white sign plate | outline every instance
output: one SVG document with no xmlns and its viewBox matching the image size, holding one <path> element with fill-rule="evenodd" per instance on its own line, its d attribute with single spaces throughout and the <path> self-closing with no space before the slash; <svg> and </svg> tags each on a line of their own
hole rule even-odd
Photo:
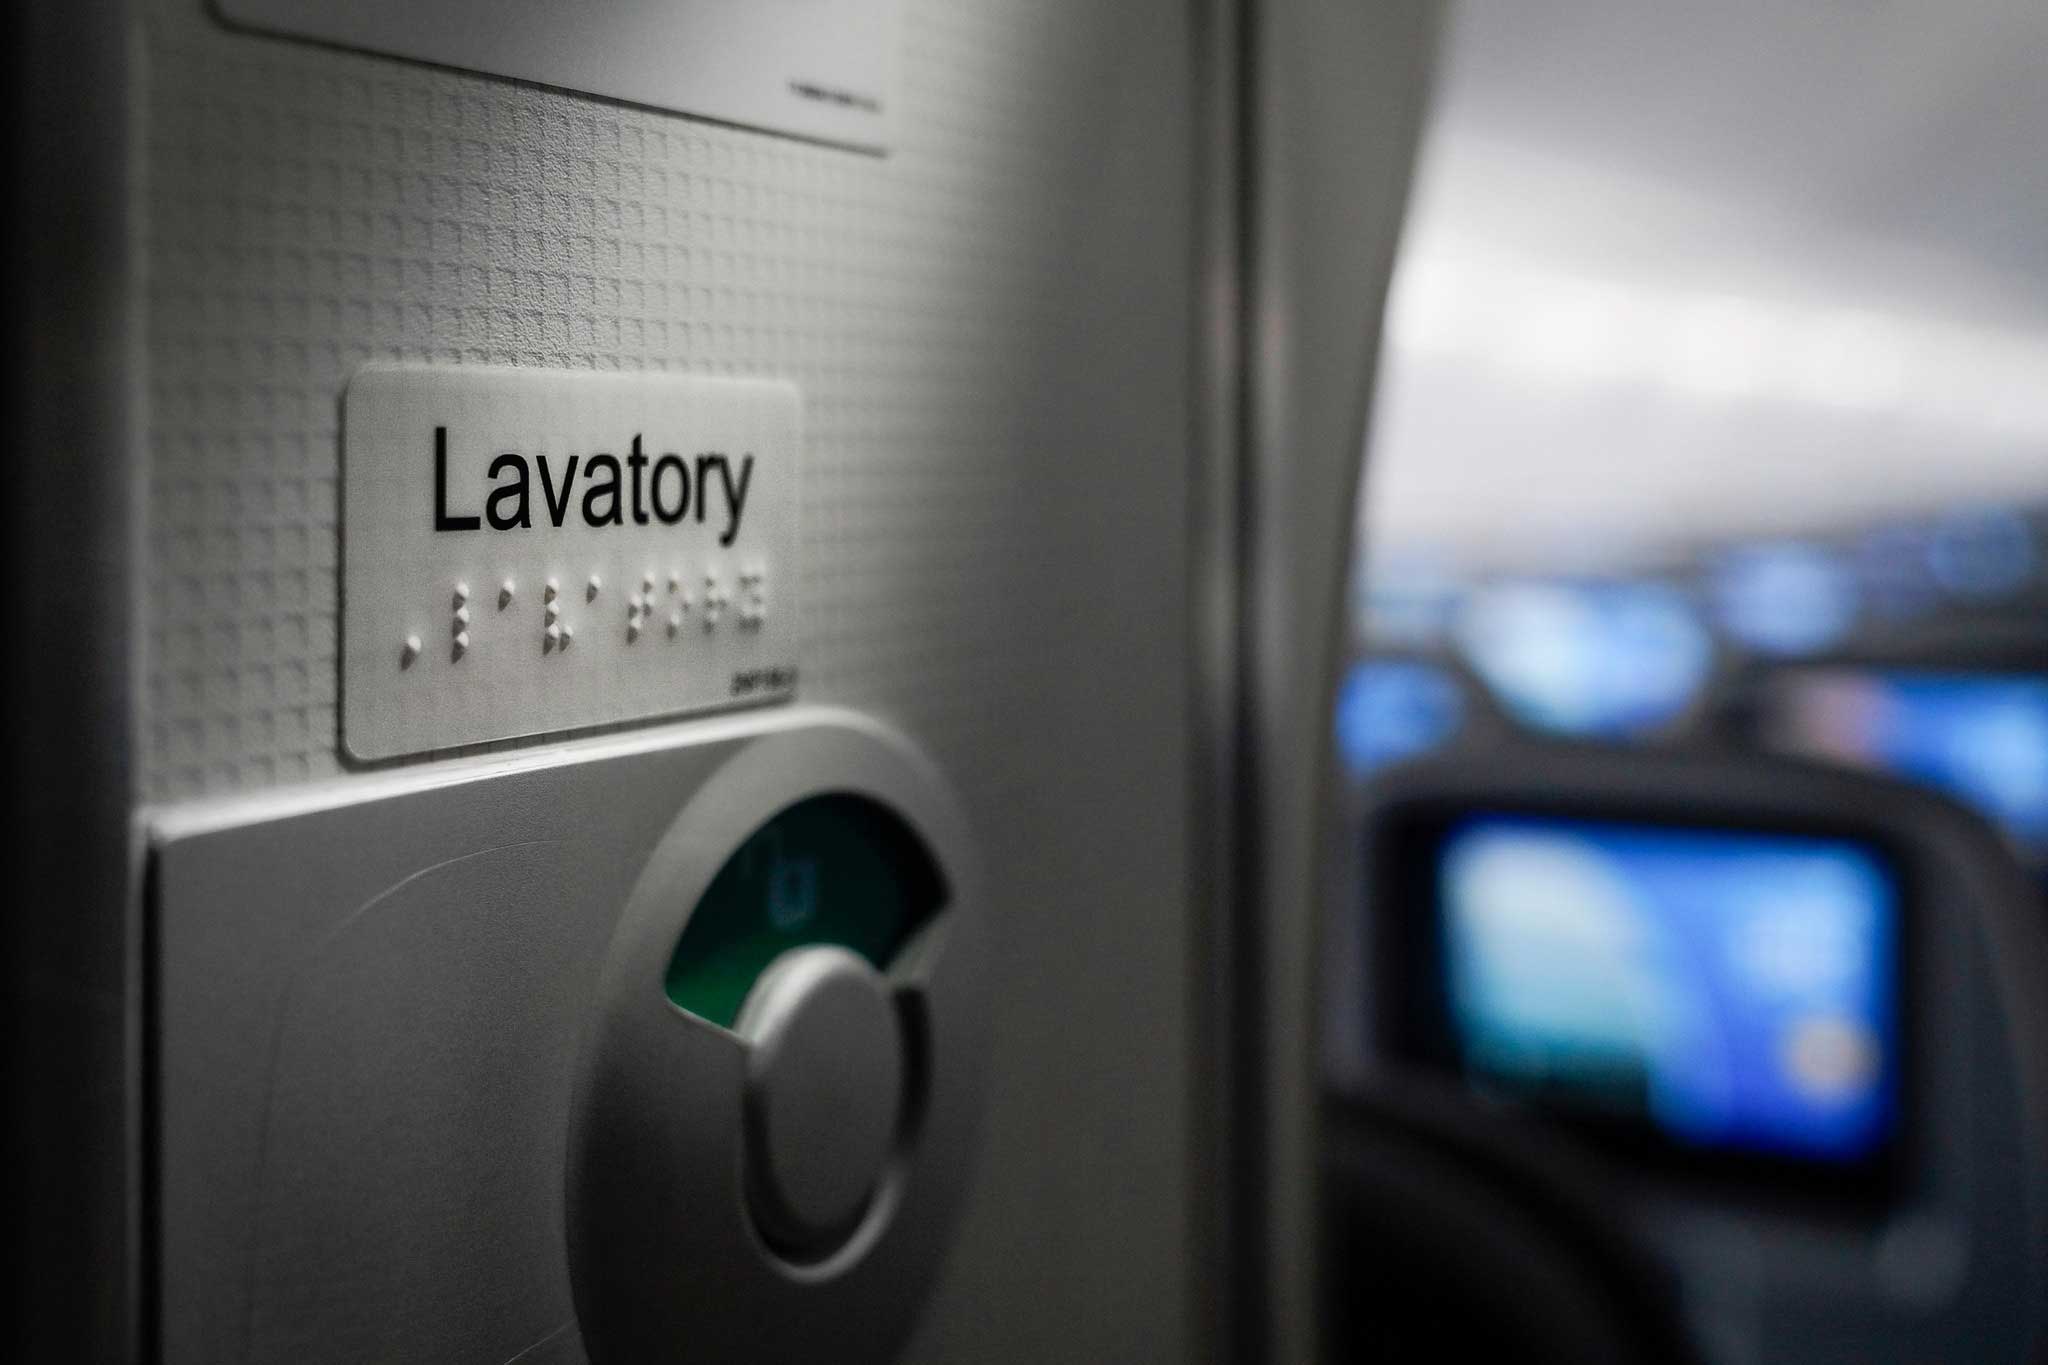
<svg viewBox="0 0 2048 1365">
<path fill-rule="evenodd" d="M 565 88 L 871 151 L 886 151 L 890 140 L 900 0 L 213 0 L 227 20 L 254 28 Z"/>
<path fill-rule="evenodd" d="M 796 690 L 800 401 L 794 387 L 778 382 L 653 374 L 608 374 L 520 369 L 369 365 L 352 378 L 343 408 L 342 745 L 362 761 L 697 710 L 788 699 Z"/>
</svg>

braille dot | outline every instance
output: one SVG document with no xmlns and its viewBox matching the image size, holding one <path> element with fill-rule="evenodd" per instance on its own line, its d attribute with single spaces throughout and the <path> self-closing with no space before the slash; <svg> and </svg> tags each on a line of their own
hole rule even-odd
<svg viewBox="0 0 2048 1365">
<path fill-rule="evenodd" d="M 565 625 L 561 629 L 561 646 L 565 649 L 573 642 L 574 636 L 573 627 Z"/>
<path fill-rule="evenodd" d="M 558 643 L 562 639 L 563 630 L 559 624 L 551 624 L 546 627 L 545 635 L 546 641 L 550 644 Z"/>
<path fill-rule="evenodd" d="M 681 611 L 671 613 L 668 619 L 668 632 L 672 636 L 679 632 L 683 623 L 683 617 Z"/>
<path fill-rule="evenodd" d="M 641 590 L 643 594 L 650 593 L 653 591 L 655 583 L 654 575 L 650 572 L 644 574 L 641 583 Z"/>
<path fill-rule="evenodd" d="M 404 640 L 401 655 L 401 667 L 408 667 L 417 659 L 422 651 L 422 643 L 418 635 L 410 635 Z"/>
<path fill-rule="evenodd" d="M 453 594 L 454 604 L 459 607 L 469 601 L 470 591 L 467 582 L 458 582 L 455 586 Z"/>
<path fill-rule="evenodd" d="M 637 618 L 629 622 L 627 629 L 627 638 L 629 643 L 635 642 L 640 638 L 642 627 Z"/>
<path fill-rule="evenodd" d="M 544 600 L 551 601 L 555 600 L 559 593 L 559 581 L 554 577 L 550 577 L 545 581 L 544 594 Z"/>
<path fill-rule="evenodd" d="M 593 600 L 599 595 L 602 585 L 601 577 L 594 573 L 588 579 L 586 590 L 587 600 Z"/>
<path fill-rule="evenodd" d="M 629 615 L 637 615 L 642 609 L 644 605 L 644 600 L 639 593 L 633 593 L 628 600 Z"/>
<path fill-rule="evenodd" d="M 559 601 L 550 601 L 545 604 L 544 610 L 546 621 L 553 622 L 558 618 L 561 610 Z"/>
<path fill-rule="evenodd" d="M 674 594 L 681 590 L 681 576 L 679 572 L 671 572 L 667 579 L 669 593 Z"/>
<path fill-rule="evenodd" d="M 467 606 L 457 607 L 453 615 L 454 626 L 459 630 L 465 627 L 470 623 L 471 615 Z"/>
<path fill-rule="evenodd" d="M 514 580 L 508 577 L 501 582 L 498 603 L 501 610 L 510 605 L 516 594 L 516 584 Z"/>
<path fill-rule="evenodd" d="M 458 659 L 469 650 L 470 640 L 467 631 L 460 631 L 454 636 L 453 645 L 454 656 Z"/>
</svg>

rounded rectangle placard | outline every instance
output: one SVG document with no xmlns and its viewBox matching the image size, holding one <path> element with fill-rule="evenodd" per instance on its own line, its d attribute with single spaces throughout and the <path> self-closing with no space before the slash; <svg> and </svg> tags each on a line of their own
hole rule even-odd
<svg viewBox="0 0 2048 1365">
<path fill-rule="evenodd" d="M 353 376 L 343 404 L 341 743 L 352 757 L 373 760 L 684 712 L 787 699 L 796 689 L 797 484 L 802 443 L 800 397 L 789 383 L 663 374 L 607 374 L 511 368 L 369 365 Z"/>
</svg>

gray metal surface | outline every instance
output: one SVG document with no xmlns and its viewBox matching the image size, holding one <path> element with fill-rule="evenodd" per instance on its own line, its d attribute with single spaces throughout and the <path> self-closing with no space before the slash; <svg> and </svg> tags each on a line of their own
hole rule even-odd
<svg viewBox="0 0 2048 1365">
<path fill-rule="evenodd" d="M 752 991 L 734 1029 L 749 1045 L 745 1097 L 755 1218 L 766 1234 L 804 1259 L 836 1250 L 858 1223 L 881 1179 L 896 1141 L 907 1098 L 905 1043 L 896 1008 L 882 978 L 862 958 L 840 947 L 814 947 L 789 950 L 769 966 Z"/>
<path fill-rule="evenodd" d="M 977 854 L 946 786 L 917 755 L 863 727 L 778 726 L 722 759 L 650 850 L 606 950 L 568 1125 L 567 1240 L 579 1322 L 593 1358 L 604 1362 L 781 1361 L 827 1358 L 875 1362 L 896 1358 L 944 1258 L 972 1175 L 987 1062 L 986 896 Z M 946 887 L 945 905 L 885 964 L 891 1005 L 904 1019 L 920 1059 L 919 1097 L 857 1225 L 835 1245 L 781 1246 L 749 1207 L 746 1102 L 749 1042 L 678 1009 L 657 986 L 691 914 L 735 849 L 799 796 L 839 792 L 874 800 L 901 818 L 932 858 Z M 740 1020 L 759 1008 L 750 995 Z"/>
<path fill-rule="evenodd" d="M 897 100 L 892 80 L 901 8 L 898 0 L 828 0 L 799 7 L 751 4 L 745 0 L 427 0 L 211 0 L 228 19 L 250 27 L 570 89 L 851 146 L 884 149 Z"/>
<path fill-rule="evenodd" d="M 1178 1359 L 1189 1349 L 1191 1077 L 1206 1061 L 1191 1048 L 1186 581 L 1191 287 L 1191 52 L 1185 6 L 920 2 L 906 5 L 899 138 L 888 158 L 850 155 L 596 99 L 221 28 L 196 0 L 149 0 L 133 35 L 149 79 L 136 84 L 138 257 L 145 265 L 147 506 L 140 531 L 142 794 L 158 815 L 202 819 L 222 801 L 283 813 L 334 787 L 433 788 L 442 763 L 351 772 L 335 748 L 337 396 L 352 365 L 369 358 L 755 375 L 796 381 L 807 409 L 805 700 L 861 708 L 913 734 L 953 778 L 985 842 L 991 889 L 990 1126 L 962 1235 L 908 1353 L 913 1360 Z M 164 1190 L 237 1203 L 247 1192 L 166 1162 Z M 540 918 L 511 872 L 498 917 Z M 239 1274 L 187 1256 L 167 1271 L 181 1281 Z M 290 905 L 251 934 L 292 940 Z M 452 1071 L 450 1093 L 491 1081 Z"/>
<path fill-rule="evenodd" d="M 134 588 L 140 463 L 134 444 L 133 128 L 122 92 L 136 76 L 128 5 L 21 0 L 0 13 L 0 170 L 12 208 L 0 233 L 0 411 L 18 451 L 0 498 L 0 564 L 16 600 L 4 665 L 5 852 L 15 893 L 0 923 L 4 1016 L 0 1026 L 7 1260 L 0 1353 L 20 1362 L 131 1359 L 143 1335 L 142 1172 L 136 1139 L 142 1115 L 137 861 L 131 857 L 131 796 L 137 777 Z"/>
<path fill-rule="evenodd" d="M 1242 765 L 1237 774 L 1241 940 L 1249 948 L 1234 970 L 1253 1000 L 1242 1066 L 1251 1146 L 1242 1165 L 1256 1180 L 1255 1223 L 1237 1234 L 1256 1239 L 1252 1341 L 1265 1358 L 1297 1362 L 1315 1357 L 1315 1162 L 1317 927 L 1327 889 L 1322 871 L 1334 805 L 1327 769 L 1335 681 L 1359 461 L 1378 353 L 1381 314 L 1421 123 L 1439 8 L 1433 0 L 1376 5 L 1274 4 L 1257 7 L 1252 28 L 1245 382 L 1239 681 Z"/>
<path fill-rule="evenodd" d="M 974 941 L 979 877 L 941 784 L 901 743 L 856 718 L 803 711 L 501 761 L 451 765 L 433 787 L 342 791 L 292 806 L 159 821 L 153 838 L 158 941 L 163 1359 L 171 1362 L 581 1359 L 583 1334 L 613 1347 L 606 1359 L 678 1359 L 718 1342 L 716 1358 L 781 1359 L 848 1334 L 879 1349 L 900 1337 L 930 1280 L 967 1177 L 985 1031 Z M 935 1058 L 921 1146 L 904 1151 L 856 1240 L 820 1266 L 787 1266 L 752 1233 L 742 1187 L 744 1044 L 731 1034 L 682 1014 L 661 994 L 661 971 L 697 895 L 753 827 L 819 783 L 879 799 L 905 816 L 937 856 L 955 890 L 946 910 L 891 974 L 925 996 Z"/>
</svg>

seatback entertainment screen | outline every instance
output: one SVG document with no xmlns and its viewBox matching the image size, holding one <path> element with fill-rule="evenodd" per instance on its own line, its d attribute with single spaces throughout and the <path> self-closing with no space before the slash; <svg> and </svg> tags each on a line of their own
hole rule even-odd
<svg viewBox="0 0 2048 1365">
<path fill-rule="evenodd" d="M 1445 1059 L 1479 1092 L 1577 1114 L 1684 1151 L 1843 1167 L 1868 1166 L 1886 1153 L 1899 1122 L 1901 887 L 1881 849 L 1855 840 L 1791 833 L 1477 813 L 1446 824 L 1434 848 L 1434 1030 Z"/>
<path fill-rule="evenodd" d="M 1972 806 L 2003 827 L 2014 842 L 2035 859 L 2048 859 L 2048 677 L 2026 674 L 1828 666 L 1814 666 L 1775 674 L 1763 694 L 1762 738 L 1770 747 L 1880 770 L 1931 785 Z"/>
</svg>

